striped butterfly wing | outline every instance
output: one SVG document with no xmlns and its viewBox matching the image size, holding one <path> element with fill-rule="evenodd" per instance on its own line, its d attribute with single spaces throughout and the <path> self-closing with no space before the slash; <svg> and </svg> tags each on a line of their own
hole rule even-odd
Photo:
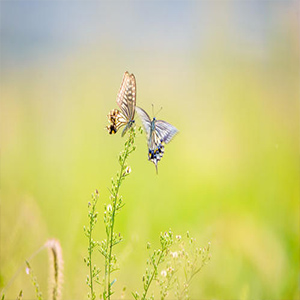
<svg viewBox="0 0 300 300">
<path fill-rule="evenodd" d="M 158 170 L 157 165 L 163 156 L 164 152 L 164 146 L 161 140 L 155 127 L 155 120 L 152 120 L 152 126 L 150 136 L 148 140 L 148 160 L 151 160 L 154 164 L 156 168 L 156 173 L 158 173 Z M 155 128 L 153 131 L 152 128 Z"/>
<path fill-rule="evenodd" d="M 117 96 L 117 103 L 121 111 L 114 109 L 109 112 L 108 119 L 110 124 L 106 128 L 110 134 L 115 133 L 119 130 L 120 127 L 125 126 L 121 136 L 124 136 L 128 129 L 133 125 L 134 121 L 135 110 L 136 100 L 136 81 L 134 75 L 127 72 L 125 72 L 122 81 L 121 85 L 120 90 Z"/>
<path fill-rule="evenodd" d="M 154 128 L 154 129 L 151 134 L 151 138 L 149 140 L 149 148 L 148 159 L 152 161 L 155 165 L 156 169 L 157 174 L 158 172 L 157 164 L 162 158 L 164 154 L 164 144 L 169 143 L 174 136 L 178 131 L 176 128 L 167 122 L 160 120 L 152 120 L 153 124 L 152 128 Z"/>
<path fill-rule="evenodd" d="M 127 120 L 127 123 L 131 121 L 133 121 L 135 112 L 136 100 L 136 83 L 135 76 L 132 74 L 127 73 L 129 72 L 125 72 L 123 78 L 119 93 L 118 94 L 117 99 L 117 103 L 121 110 L 121 111 Z"/>
<path fill-rule="evenodd" d="M 148 139 L 150 138 L 151 124 L 151 120 L 148 114 L 142 108 L 138 107 L 135 108 L 135 109 L 141 120 Z"/>
<path fill-rule="evenodd" d="M 148 160 L 150 160 L 154 163 L 156 168 L 156 172 L 158 173 L 157 165 L 163 156 L 164 152 L 164 143 L 169 143 L 174 136 L 178 131 L 174 126 L 165 121 L 161 120 L 156 120 L 155 118 L 151 121 L 149 115 L 142 109 L 136 106 L 136 111 L 141 119 L 145 130 L 147 135 L 148 143 Z"/>
<path fill-rule="evenodd" d="M 116 133 L 120 127 L 124 126 L 127 122 L 126 118 L 123 114 L 123 113 L 116 109 L 114 109 L 110 111 L 108 115 L 109 126 L 106 127 L 109 133 L 109 134 Z"/>
<path fill-rule="evenodd" d="M 136 111 L 140 118 L 147 136 L 148 148 L 148 160 L 151 160 L 155 165 L 157 171 L 157 163 L 160 159 L 160 156 L 158 156 L 158 150 L 156 150 L 160 148 L 160 145 L 158 137 L 153 129 L 154 127 L 154 119 L 152 122 L 148 114 L 142 108 L 136 107 Z M 162 149 L 163 151 L 163 146 Z"/>
<path fill-rule="evenodd" d="M 161 120 L 157 120 L 155 123 L 155 132 L 157 136 L 157 137 L 160 141 L 161 142 L 168 144 L 176 134 L 178 131 L 174 126 L 165 121 Z"/>
<path fill-rule="evenodd" d="M 156 172 L 158 173 L 157 165 L 159 161 L 160 161 L 164 154 L 164 143 L 169 143 L 174 136 L 178 131 L 174 126 L 165 121 L 161 120 L 153 120 L 154 124 L 153 128 L 155 128 L 152 133 L 151 138 L 149 141 L 149 160 L 150 160 L 154 163 L 156 168 Z"/>
</svg>

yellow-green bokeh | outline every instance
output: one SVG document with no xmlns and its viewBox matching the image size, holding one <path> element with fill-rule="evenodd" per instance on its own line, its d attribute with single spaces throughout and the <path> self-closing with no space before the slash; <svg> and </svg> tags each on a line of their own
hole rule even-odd
<svg viewBox="0 0 300 300">
<path fill-rule="evenodd" d="M 160 232 L 171 228 L 177 234 L 183 235 L 188 229 L 202 247 L 211 241 L 213 258 L 192 284 L 191 295 L 192 299 L 299 299 L 299 19 L 299 7 L 293 2 L 282 3 L 198 2 L 113 2 L 79 2 L 27 2 L 2 3 L 1 108 L 1 289 L 5 286 L 23 262 L 49 238 L 57 238 L 62 246 L 64 261 L 64 299 L 83 299 L 88 291 L 85 282 L 87 270 L 82 258 L 87 255 L 87 243 L 82 226 L 87 224 L 87 203 L 96 187 L 100 193 L 99 212 L 108 200 L 110 181 L 118 169 L 117 157 L 125 140 L 119 134 L 110 137 L 105 129 L 108 111 L 117 107 L 115 101 L 124 71 L 134 72 L 137 82 L 137 104 L 152 114 L 152 102 L 156 111 L 162 106 L 158 116 L 177 127 L 180 132 L 165 149 L 165 154 L 158 167 L 158 177 L 152 163 L 147 161 L 146 137 L 138 134 L 136 140 L 137 149 L 129 159 L 132 172 L 120 190 L 126 204 L 116 223 L 116 229 L 124 235 L 124 241 L 117 249 L 121 269 L 117 274 L 116 299 L 125 284 L 130 298 L 130 291 L 142 289 L 141 278 L 145 268 L 147 240 L 157 246 Z M 7 299 L 14 299 L 21 288 L 30 299 L 35 292 L 23 269 L 7 290 Z M 31 262 L 43 290 L 47 291 L 47 256 L 41 253 Z M 104 238 L 102 222 L 99 217 L 97 239 Z M 30 36 L 44 38 L 44 42 L 31 41 Z M 23 13 L 28 15 L 18 24 L 17 17 Z M 46 24 L 52 17 L 57 19 L 57 23 Z M 55 38 L 61 29 L 60 38 Z"/>
</svg>

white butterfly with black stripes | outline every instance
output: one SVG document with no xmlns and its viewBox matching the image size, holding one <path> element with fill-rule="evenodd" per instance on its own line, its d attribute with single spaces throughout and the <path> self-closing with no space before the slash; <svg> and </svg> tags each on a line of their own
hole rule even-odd
<svg viewBox="0 0 300 300">
<path fill-rule="evenodd" d="M 156 172 L 158 172 L 157 165 L 163 156 L 164 152 L 164 145 L 170 142 L 174 136 L 178 131 L 174 126 L 165 121 L 161 120 L 157 120 L 155 117 L 151 120 L 148 114 L 140 107 L 136 107 L 136 111 L 141 119 L 145 130 L 147 135 L 148 145 L 148 160 L 150 160 L 154 163 L 156 168 Z"/>
</svg>

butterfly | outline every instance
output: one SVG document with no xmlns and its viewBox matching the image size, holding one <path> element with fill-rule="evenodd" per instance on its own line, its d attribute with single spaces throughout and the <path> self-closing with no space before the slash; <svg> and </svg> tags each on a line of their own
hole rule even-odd
<svg viewBox="0 0 300 300">
<path fill-rule="evenodd" d="M 121 110 L 115 109 L 111 110 L 108 115 L 108 120 L 110 124 L 106 127 L 109 133 L 110 134 L 114 133 L 114 134 L 118 131 L 120 127 L 125 126 L 121 136 L 123 137 L 128 130 L 132 127 L 135 122 L 134 117 L 135 113 L 136 99 L 136 82 L 134 74 L 130 74 L 126 71 L 124 74 L 121 85 L 120 90 L 117 96 L 117 100 L 116 101 L 120 109 Z"/>
<path fill-rule="evenodd" d="M 156 172 L 158 173 L 157 165 L 163 156 L 164 152 L 164 145 L 170 142 L 174 136 L 178 131 L 174 126 L 165 121 L 161 120 L 157 120 L 155 117 L 151 120 L 148 114 L 140 107 L 136 107 L 136 111 L 141 119 L 145 130 L 147 135 L 148 143 L 148 160 L 150 160 L 154 163 L 156 168 Z"/>
</svg>

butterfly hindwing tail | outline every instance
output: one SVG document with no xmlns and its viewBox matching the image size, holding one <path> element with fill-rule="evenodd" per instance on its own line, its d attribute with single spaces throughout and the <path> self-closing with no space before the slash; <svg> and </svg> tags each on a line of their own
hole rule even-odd
<svg viewBox="0 0 300 300">
<path fill-rule="evenodd" d="M 164 145 L 162 143 L 158 143 L 158 144 L 154 146 L 154 144 L 150 149 L 149 147 L 148 154 L 148 160 L 152 161 L 155 165 L 157 173 L 158 173 L 157 165 L 160 160 L 161 160 L 164 154 Z"/>
</svg>

